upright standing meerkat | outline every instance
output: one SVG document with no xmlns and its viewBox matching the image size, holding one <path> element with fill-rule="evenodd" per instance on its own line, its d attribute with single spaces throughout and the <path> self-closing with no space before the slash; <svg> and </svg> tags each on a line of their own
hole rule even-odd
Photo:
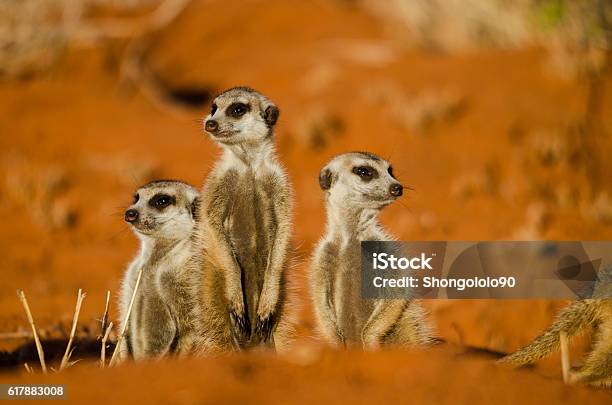
<svg viewBox="0 0 612 405">
<path fill-rule="evenodd" d="M 124 277 L 120 299 L 121 320 L 124 321 L 133 293 L 138 273 L 142 269 L 141 279 L 126 329 L 126 337 L 119 349 L 122 360 L 130 355 L 136 359 L 161 356 L 172 353 L 183 354 L 197 351 L 202 332 L 200 309 L 201 253 L 194 236 L 198 216 L 199 194 L 197 189 L 180 181 L 163 180 L 149 183 L 139 188 L 134 195 L 133 203 L 125 213 L 125 219 L 141 242 L 140 252 L 130 265 Z"/>
<path fill-rule="evenodd" d="M 289 256 L 291 231 L 292 191 L 286 175 L 277 158 L 273 142 L 273 130 L 279 115 L 279 109 L 266 97 L 251 88 L 237 87 L 225 91 L 214 99 L 210 113 L 204 120 L 204 130 L 224 151 L 206 181 L 202 193 L 202 221 L 200 233 L 205 250 L 204 296 L 209 308 L 216 307 L 218 312 L 209 312 L 206 316 L 224 317 L 218 310 L 219 304 L 209 302 L 217 296 L 223 294 L 225 311 L 229 319 L 233 342 L 240 348 L 257 345 L 274 346 L 273 334 L 284 309 L 286 278 Z"/>
<path fill-rule="evenodd" d="M 522 366 L 534 363 L 559 348 L 561 341 L 561 334 L 564 333 L 567 339 L 571 339 L 590 326 L 594 329 L 592 347 L 591 351 L 587 354 L 583 366 L 576 370 L 570 370 L 569 381 L 583 383 L 598 386 L 612 387 L 612 265 L 599 272 L 599 279 L 596 284 L 592 295 L 594 298 L 575 301 L 561 311 L 550 327 L 528 345 L 517 351 L 499 360 L 499 362 L 516 366 Z M 563 356 L 569 356 L 566 352 Z"/>
<path fill-rule="evenodd" d="M 311 270 L 310 286 L 317 326 L 327 341 L 335 345 L 350 345 L 359 344 L 366 348 L 374 348 L 384 344 L 415 345 L 426 345 L 431 343 L 431 330 L 425 318 L 424 311 L 417 301 L 400 299 L 367 300 L 361 297 L 361 260 L 360 241 L 388 241 L 393 240 L 378 223 L 378 216 L 380 211 L 402 195 L 403 186 L 394 178 L 391 165 L 385 160 L 369 152 L 354 152 L 336 156 L 320 172 L 319 183 L 326 196 L 327 222 L 325 233 L 315 249 Z"/>
</svg>

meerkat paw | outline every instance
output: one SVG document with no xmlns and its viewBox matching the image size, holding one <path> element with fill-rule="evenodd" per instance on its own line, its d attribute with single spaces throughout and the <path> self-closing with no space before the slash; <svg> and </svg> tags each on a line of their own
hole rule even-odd
<svg viewBox="0 0 612 405">
<path fill-rule="evenodd" d="M 258 314 L 255 327 L 255 335 L 263 342 L 268 342 L 270 339 L 276 323 L 276 317 L 274 313 L 270 313 L 266 316 L 262 317 Z"/>
<path fill-rule="evenodd" d="M 229 311 L 231 327 L 232 334 L 237 342 L 246 342 L 250 337 L 250 331 L 251 327 L 250 322 L 247 315 L 243 309 L 238 308 L 234 307 L 230 307 Z"/>
<path fill-rule="evenodd" d="M 380 347 L 381 345 L 380 339 L 374 334 L 364 331 L 362 334 L 362 339 L 363 349 L 366 350 L 374 350 Z"/>
<path fill-rule="evenodd" d="M 261 295 L 258 307 L 255 329 L 254 333 L 258 336 L 261 341 L 265 342 L 269 341 L 277 320 L 276 308 L 278 301 L 278 295 L 269 290 L 269 293 Z"/>
<path fill-rule="evenodd" d="M 339 346 L 344 347 L 346 347 L 346 339 L 343 333 L 340 329 L 336 329 L 336 335 L 337 341 Z"/>
</svg>

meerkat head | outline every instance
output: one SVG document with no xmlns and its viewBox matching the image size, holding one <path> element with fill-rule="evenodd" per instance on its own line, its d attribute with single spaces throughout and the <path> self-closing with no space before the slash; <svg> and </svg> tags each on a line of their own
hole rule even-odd
<svg viewBox="0 0 612 405">
<path fill-rule="evenodd" d="M 195 188 L 183 182 L 172 180 L 161 180 L 151 182 L 140 187 L 134 195 L 132 204 L 125 213 L 125 221 L 129 223 L 135 233 L 139 236 L 168 239 L 182 239 L 190 236 L 198 219 L 199 193 Z"/>
<path fill-rule="evenodd" d="M 320 171 L 319 182 L 321 189 L 325 191 L 329 202 L 351 207 L 381 209 L 403 195 L 403 187 L 394 176 L 391 165 L 385 160 L 369 152 L 353 152 L 339 155 L 334 158 Z"/>
<path fill-rule="evenodd" d="M 271 136 L 273 128 L 277 121 L 279 114 L 279 109 L 266 97 L 254 90 L 246 87 L 236 87 L 225 91 L 216 97 L 213 101 L 210 114 L 204 119 L 204 130 L 216 141 L 223 144 L 236 144 L 240 143 L 257 144 Z"/>
</svg>

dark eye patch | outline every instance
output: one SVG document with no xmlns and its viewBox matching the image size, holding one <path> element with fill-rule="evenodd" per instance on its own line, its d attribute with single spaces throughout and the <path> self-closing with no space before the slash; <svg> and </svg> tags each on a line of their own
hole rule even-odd
<svg viewBox="0 0 612 405">
<path fill-rule="evenodd" d="M 176 201 L 175 197 L 165 194 L 155 194 L 149 201 L 149 206 L 150 206 L 157 209 L 162 209 L 170 205 L 174 205 Z"/>
<path fill-rule="evenodd" d="M 136 204 L 139 200 L 139 195 L 137 192 L 133 197 L 133 203 L 131 204 Z"/>
<path fill-rule="evenodd" d="M 373 179 L 378 177 L 378 172 L 373 168 L 369 166 L 357 166 L 352 169 L 352 173 L 353 173 L 359 176 L 362 180 L 367 182 Z"/>
<path fill-rule="evenodd" d="M 226 114 L 231 117 L 235 118 L 239 118 L 245 114 L 250 111 L 250 105 L 242 103 L 232 103 L 226 110 Z"/>
<path fill-rule="evenodd" d="M 395 178 L 394 173 L 393 175 L 393 170 L 392 166 L 389 166 L 388 170 L 388 174 L 393 178 Z"/>
<path fill-rule="evenodd" d="M 211 116 L 214 115 L 217 110 L 217 105 L 213 103 L 211 107 L 211 111 L 210 114 Z"/>
</svg>

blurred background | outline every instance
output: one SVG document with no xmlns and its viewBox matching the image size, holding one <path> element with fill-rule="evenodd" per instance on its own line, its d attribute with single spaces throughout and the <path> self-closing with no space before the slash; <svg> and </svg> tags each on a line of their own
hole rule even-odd
<svg viewBox="0 0 612 405">
<path fill-rule="evenodd" d="M 382 213 L 383 224 L 402 240 L 612 239 L 612 186 L 611 1 L 602 0 L 378 0 L 246 1 L 193 0 L 0 0 L 0 272 L 0 332 L 25 331 L 27 326 L 14 290 L 24 288 L 43 334 L 64 334 L 71 318 L 78 287 L 88 292 L 81 316 L 84 332 L 96 334 L 96 319 L 103 312 L 106 290 L 112 291 L 111 315 L 115 316 L 115 302 L 122 273 L 139 246 L 122 219 L 136 187 L 155 178 L 179 178 L 200 187 L 220 150 L 203 133 L 201 123 L 216 92 L 237 85 L 248 85 L 271 97 L 282 111 L 275 135 L 280 157 L 288 171 L 296 193 L 294 241 L 298 263 L 295 270 L 296 284 L 304 285 L 309 254 L 324 228 L 324 206 L 317 180 L 319 169 L 335 154 L 351 150 L 369 150 L 390 160 L 401 183 L 414 189 Z M 522 302 L 452 301 L 427 303 L 445 339 L 505 353 L 527 342 L 546 326 L 561 303 L 528 301 Z M 313 332 L 309 305 L 305 299 L 298 329 L 306 337 Z M 3 348 L 19 343 L 14 340 L 2 340 Z"/>
</svg>

